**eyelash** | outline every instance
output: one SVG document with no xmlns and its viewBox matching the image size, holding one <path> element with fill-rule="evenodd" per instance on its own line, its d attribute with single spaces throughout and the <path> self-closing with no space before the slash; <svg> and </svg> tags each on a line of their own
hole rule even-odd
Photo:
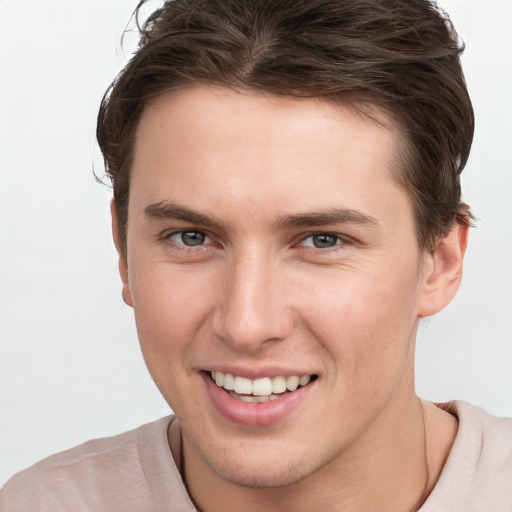
<svg viewBox="0 0 512 512">
<path fill-rule="evenodd" d="M 344 235 L 328 232 L 312 232 L 301 236 L 298 242 L 294 243 L 294 246 L 300 247 L 305 251 L 309 253 L 313 252 L 316 254 L 328 254 L 341 250 L 347 245 L 355 242 Z M 181 251 L 190 252 L 196 252 L 200 250 L 204 251 L 208 249 L 204 244 L 199 244 L 195 246 L 189 246 L 183 243 L 178 242 L 172 239 L 175 236 L 187 233 L 199 234 L 204 235 L 205 239 L 211 243 L 212 239 L 205 231 L 193 229 L 183 229 L 181 230 L 177 230 L 164 234 L 162 238 L 167 244 Z M 302 245 L 305 241 L 316 236 L 336 237 L 336 243 L 334 246 L 322 248 L 310 246 Z"/>
</svg>

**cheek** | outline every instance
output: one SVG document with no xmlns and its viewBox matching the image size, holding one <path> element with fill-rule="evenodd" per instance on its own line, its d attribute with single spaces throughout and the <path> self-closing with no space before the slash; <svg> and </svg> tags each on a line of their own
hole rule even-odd
<svg viewBox="0 0 512 512">
<path fill-rule="evenodd" d="M 208 292 L 211 288 L 207 281 L 208 276 L 189 271 L 186 267 L 176 269 L 165 263 L 155 263 L 133 268 L 130 282 L 134 305 L 135 315 L 140 342 L 146 357 L 153 354 L 158 357 L 168 352 L 172 357 L 171 361 L 184 356 L 183 352 L 190 343 L 198 329 L 200 329 L 210 310 L 210 300 Z"/>
<path fill-rule="evenodd" d="M 388 272 L 385 279 L 373 277 L 371 273 L 358 273 L 346 274 L 338 279 L 325 280 L 321 286 L 315 285 L 309 287 L 307 304 L 303 305 L 303 318 L 308 328 L 321 343 L 332 359 L 332 369 L 345 384 L 349 378 L 354 385 L 356 381 L 363 385 L 369 381 L 395 379 L 397 373 L 409 356 L 417 322 L 416 305 L 417 283 L 412 271 L 409 276 L 399 272 L 395 276 Z"/>
<path fill-rule="evenodd" d="M 198 336 L 197 332 L 202 329 L 209 312 L 208 287 L 204 283 L 198 283 L 185 269 L 173 270 L 169 265 L 156 263 L 145 267 L 133 266 L 131 288 L 134 301 L 134 307 L 137 330 L 141 348 L 146 365 L 156 385 L 176 415 L 184 416 L 184 411 L 188 411 L 194 422 L 201 412 L 201 403 L 196 387 L 189 385 L 194 375 L 192 362 L 194 354 L 204 349 L 199 344 L 204 337 Z"/>
</svg>

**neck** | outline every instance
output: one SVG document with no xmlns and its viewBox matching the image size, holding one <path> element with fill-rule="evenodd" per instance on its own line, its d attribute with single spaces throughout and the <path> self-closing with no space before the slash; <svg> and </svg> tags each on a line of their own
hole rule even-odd
<svg viewBox="0 0 512 512">
<path fill-rule="evenodd" d="M 438 478 L 456 433 L 456 420 L 428 403 L 425 407 L 416 396 L 402 405 L 401 410 L 387 409 L 367 430 L 361 438 L 330 463 L 297 483 L 281 488 L 247 488 L 227 481 L 212 471 L 185 436 L 183 440 L 182 451 L 184 458 L 181 468 L 188 490 L 198 509 L 204 512 L 223 512 L 228 509 L 233 511 L 256 512 L 311 510 L 341 510 L 345 512 L 365 510 L 394 511 L 413 511 L 419 508 L 430 492 Z M 178 461 L 175 437 L 171 442 L 174 457 Z"/>
</svg>

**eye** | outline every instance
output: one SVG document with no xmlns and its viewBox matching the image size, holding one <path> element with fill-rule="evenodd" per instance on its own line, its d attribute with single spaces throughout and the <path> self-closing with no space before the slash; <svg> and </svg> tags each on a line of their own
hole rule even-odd
<svg viewBox="0 0 512 512">
<path fill-rule="evenodd" d="M 313 247 L 319 249 L 326 249 L 335 247 L 339 245 L 342 245 L 344 241 L 338 236 L 333 234 L 325 233 L 321 233 L 317 234 L 314 234 L 307 237 L 302 241 L 300 245 L 307 247 Z"/>
<path fill-rule="evenodd" d="M 175 232 L 169 235 L 169 239 L 173 241 L 174 243 L 191 247 L 196 246 L 200 246 L 211 241 L 209 237 L 203 232 L 194 230 L 185 230 L 181 231 Z"/>
</svg>

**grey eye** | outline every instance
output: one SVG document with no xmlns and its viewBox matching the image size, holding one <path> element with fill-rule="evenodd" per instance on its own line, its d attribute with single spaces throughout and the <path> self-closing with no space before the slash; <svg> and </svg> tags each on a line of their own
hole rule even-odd
<svg viewBox="0 0 512 512">
<path fill-rule="evenodd" d="M 188 246 L 197 246 L 202 245 L 209 240 L 206 234 L 200 231 L 190 230 L 184 231 L 177 232 L 171 235 L 170 238 L 172 240 L 176 243 L 181 244 Z"/>
<path fill-rule="evenodd" d="M 317 234 L 308 236 L 302 243 L 303 246 L 318 248 L 320 249 L 325 248 L 331 248 L 341 243 L 340 237 L 335 235 L 323 233 L 324 234 Z"/>
</svg>

